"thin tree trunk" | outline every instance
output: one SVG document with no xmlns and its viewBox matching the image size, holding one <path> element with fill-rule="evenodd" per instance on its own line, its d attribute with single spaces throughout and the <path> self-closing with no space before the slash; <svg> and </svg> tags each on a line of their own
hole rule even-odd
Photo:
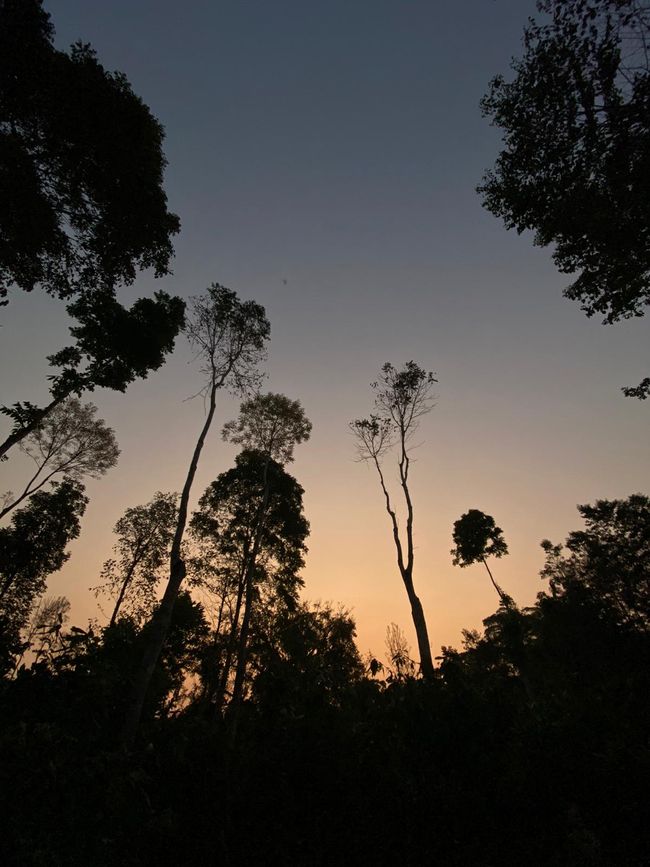
<svg viewBox="0 0 650 867">
<path fill-rule="evenodd" d="M 127 571 L 126 577 L 123 582 L 109 622 L 109 628 L 115 624 L 119 610 L 122 604 L 129 584 L 131 580 L 138 561 L 137 557 L 134 557 Z"/>
<path fill-rule="evenodd" d="M 232 710 L 232 722 L 230 734 L 230 746 L 234 744 L 236 738 L 240 708 L 243 694 L 243 687 L 247 660 L 248 640 L 253 604 L 253 581 L 256 562 L 260 547 L 270 492 L 269 488 L 268 473 L 269 460 L 268 455 L 264 467 L 263 481 L 264 487 L 263 496 L 255 526 L 253 546 L 246 568 L 246 586 L 244 616 L 239 636 L 237 661 L 231 706 Z"/>
<path fill-rule="evenodd" d="M 33 431 L 38 428 L 43 419 L 57 406 L 61 403 L 72 393 L 72 389 L 68 389 L 61 395 L 57 397 L 45 407 L 37 412 L 34 418 L 30 423 L 11 433 L 0 446 L 0 458 L 2 458 L 12 447 L 20 442 Z"/>
<path fill-rule="evenodd" d="M 385 483 L 379 460 L 375 457 L 374 462 L 379 475 L 381 487 L 384 495 L 386 509 L 391 521 L 399 571 L 405 586 L 411 607 L 412 618 L 416 634 L 420 659 L 420 666 L 422 674 L 425 679 L 432 679 L 434 675 L 434 667 L 431 653 L 427 627 L 423 609 L 419 598 L 415 592 L 412 577 L 414 557 L 414 551 L 412 531 L 413 527 L 413 511 L 407 485 L 408 467 L 403 473 L 403 467 L 400 462 L 400 478 L 407 504 L 408 511 L 407 528 L 407 560 L 405 564 L 396 513 L 392 506 L 390 496 Z"/>
<path fill-rule="evenodd" d="M 195 447 L 185 483 L 181 494 L 177 524 L 170 555 L 170 577 L 161 603 L 152 618 L 148 638 L 140 664 L 135 674 L 120 740 L 121 746 L 125 749 L 129 749 L 133 746 L 149 686 L 170 627 L 175 602 L 186 573 L 186 567 L 182 555 L 182 543 L 187 520 L 189 497 L 203 446 L 214 416 L 218 384 L 213 376 L 210 392 L 209 411 Z"/>
<path fill-rule="evenodd" d="M 241 578 L 239 582 L 236 604 L 231 627 L 224 664 L 222 669 L 214 704 L 214 716 L 216 720 L 219 717 L 224 703 L 227 684 L 230 671 L 236 643 L 236 631 L 239 624 L 239 620 L 245 587 L 245 573 Z"/>
<path fill-rule="evenodd" d="M 422 674 L 425 679 L 432 679 L 434 676 L 434 666 L 430 646 L 426 621 L 422 605 L 417 595 L 414 590 L 412 580 L 407 576 L 403 576 L 404 581 L 411 606 L 411 611 L 417 639 L 421 670 Z"/>
<path fill-rule="evenodd" d="M 510 607 L 510 599 L 503 591 L 495 581 L 487 563 L 485 558 L 481 558 L 481 559 L 487 570 L 492 583 L 495 589 L 499 596 L 501 601 L 506 607 Z"/>
<path fill-rule="evenodd" d="M 216 662 L 216 655 L 215 658 L 214 665 L 207 667 L 201 677 L 201 691 L 199 701 L 199 705 L 210 705 L 213 697 L 215 680 L 219 672 Z M 220 642 L 221 634 L 221 628 L 227 593 L 225 590 L 222 595 L 213 635 L 214 639 L 213 643 L 216 654 Z"/>
<path fill-rule="evenodd" d="M 229 738 L 229 746 L 233 746 L 236 739 L 246 666 L 247 659 L 248 639 L 251 615 L 253 604 L 253 584 L 252 573 L 247 576 L 244 609 L 244 615 L 238 641 L 237 654 L 237 661 L 231 702 L 228 709 L 231 723 Z"/>
</svg>

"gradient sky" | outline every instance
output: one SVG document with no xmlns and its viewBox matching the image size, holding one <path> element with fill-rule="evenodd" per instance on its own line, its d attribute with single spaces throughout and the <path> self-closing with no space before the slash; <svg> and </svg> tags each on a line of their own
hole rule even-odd
<svg viewBox="0 0 650 867">
<path fill-rule="evenodd" d="M 386 625 L 396 621 L 416 648 L 406 596 L 396 568 L 389 525 L 372 468 L 357 464 L 347 422 L 371 411 L 371 383 L 384 360 L 399 365 L 410 359 L 438 374 L 437 406 L 422 423 L 413 475 L 416 522 L 415 583 L 426 613 L 434 656 L 495 610 L 498 600 L 482 568 L 454 569 L 450 555 L 452 522 L 471 507 L 491 513 L 503 530 L 512 554 L 495 565 L 495 579 L 523 606 L 542 589 L 540 539 L 559 541 L 580 525 L 575 505 L 650 490 L 649 405 L 623 397 L 619 386 L 636 384 L 650 369 L 647 322 L 641 319 L 605 328 L 560 294 L 567 281 L 554 270 L 550 251 L 534 247 L 530 236 L 509 233 L 482 207 L 474 188 L 499 151 L 499 134 L 480 116 L 479 101 L 489 82 L 520 50 L 522 28 L 535 3 L 524 0 L 467 0 L 453 4 L 422 0 L 192 0 L 183 4 L 161 0 L 48 0 L 60 48 L 79 38 L 92 43 L 106 68 L 121 70 L 166 128 L 166 190 L 182 222 L 172 277 L 156 282 L 147 274 L 122 293 L 126 301 L 160 287 L 188 298 L 216 280 L 265 305 L 272 325 L 268 388 L 301 400 L 315 427 L 311 441 L 299 447 L 290 470 L 306 489 L 305 508 L 312 527 L 304 596 L 343 603 L 356 617 L 360 648 L 383 656 Z M 101 481 L 88 483 L 91 502 L 68 566 L 50 580 L 50 592 L 69 595 L 77 625 L 99 613 L 89 591 L 113 545 L 111 528 L 127 507 L 148 501 L 156 490 L 180 490 L 203 415 L 201 400 L 183 402 L 201 383 L 183 339 L 166 367 L 121 395 L 103 391 L 91 397 L 116 433 L 122 450 L 119 466 Z M 47 355 L 67 342 L 63 305 L 36 293 L 13 297 L 0 314 L 1 402 L 46 400 Z M 220 425 L 237 413 L 237 402 L 224 394 L 194 489 L 196 501 L 209 481 L 232 464 L 234 450 L 220 441 Z M 0 468 L 2 488 L 18 489 L 29 468 L 19 453 Z"/>
</svg>

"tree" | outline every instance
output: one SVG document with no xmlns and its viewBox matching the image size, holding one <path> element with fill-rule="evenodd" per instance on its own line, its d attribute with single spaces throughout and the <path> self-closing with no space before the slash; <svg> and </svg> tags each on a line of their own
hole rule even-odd
<svg viewBox="0 0 650 867">
<path fill-rule="evenodd" d="M 113 626 L 123 608 L 127 607 L 130 616 L 137 621 L 150 614 L 155 604 L 155 589 L 162 576 L 161 571 L 168 560 L 170 547 L 177 519 L 178 494 L 157 492 L 149 503 L 127 509 L 115 525 L 113 532 L 119 537 L 113 549 L 116 556 L 106 561 L 102 569 L 101 578 L 104 583 L 95 590 L 96 594 L 101 592 L 108 593 L 116 599 L 108 626 Z"/>
<path fill-rule="evenodd" d="M 27 623 L 34 600 L 44 592 L 48 576 L 62 567 L 69 557 L 66 547 L 80 533 L 80 521 L 88 501 L 82 485 L 68 478 L 59 483 L 53 483 L 50 491 L 41 490 L 35 493 L 24 508 L 15 512 L 10 526 L 0 529 L 0 666 L 5 667 L 11 657 L 20 647 L 20 632 Z"/>
<path fill-rule="evenodd" d="M 244 450 L 236 458 L 235 467 L 220 475 L 206 490 L 191 521 L 192 537 L 199 547 L 202 570 L 211 572 L 216 582 L 219 599 L 219 613 L 214 633 L 214 649 L 204 676 L 204 699 L 213 705 L 216 713 L 221 711 L 235 660 L 240 676 L 232 695 L 238 697 L 243 687 L 249 629 L 259 608 L 269 612 L 281 606 L 293 609 L 297 606 L 297 593 L 302 584 L 298 574 L 303 565 L 309 526 L 303 512 L 303 488 L 281 465 L 260 451 Z"/>
<path fill-rule="evenodd" d="M 292 461 L 295 445 L 309 439 L 312 426 L 306 417 L 299 401 L 293 401 L 282 394 L 270 393 L 258 394 L 241 404 L 238 418 L 225 424 L 222 433 L 223 438 L 241 446 L 245 449 L 253 449 L 278 462 L 282 465 Z"/>
<path fill-rule="evenodd" d="M 71 603 L 66 597 L 44 597 L 32 613 L 25 638 L 27 648 L 34 648 L 34 662 L 36 663 L 44 659 L 48 661 L 53 659 L 63 646 L 62 633 L 63 627 L 67 621 Z"/>
<path fill-rule="evenodd" d="M 409 486 L 412 440 L 419 426 L 420 419 L 431 411 L 433 404 L 432 388 L 436 380 L 433 374 L 424 370 L 412 361 L 408 361 L 400 371 L 389 363 L 383 365 L 379 380 L 372 385 L 375 392 L 375 412 L 368 417 L 350 422 L 350 428 L 355 437 L 360 461 L 373 463 L 377 471 L 392 529 L 399 571 L 407 593 L 417 638 L 422 673 L 427 678 L 432 678 L 434 673 L 425 615 L 413 583 L 414 549 L 413 533 L 414 511 Z M 382 467 L 383 460 L 394 446 L 397 451 L 397 462 L 400 485 L 406 509 L 406 523 L 404 534 L 400 533 L 396 508 L 386 483 Z"/>
<path fill-rule="evenodd" d="M 471 509 L 454 523 L 453 536 L 455 548 L 451 550 L 453 565 L 458 565 L 462 568 L 477 562 L 482 562 L 501 601 L 506 606 L 512 606 L 512 600 L 499 586 L 495 581 L 486 559 L 489 555 L 498 558 L 508 554 L 508 549 L 501 528 L 497 527 L 492 517 L 476 509 Z"/>
<path fill-rule="evenodd" d="M 524 34 L 524 56 L 511 62 L 515 78 L 507 83 L 502 75 L 494 78 L 482 103 L 483 113 L 504 131 L 504 148 L 478 188 L 486 208 L 520 233 L 531 229 L 539 246 L 555 245 L 554 259 L 561 272 L 580 275 L 565 291 L 565 297 L 579 301 L 586 315 L 603 314 L 605 324 L 642 314 L 650 300 L 650 202 L 647 193 L 650 170 L 650 70 L 647 45 L 650 34 L 650 8 L 645 0 L 538 0 L 537 9 L 551 17 L 547 24 L 530 20 Z M 642 399 L 650 395 L 650 378 L 625 393 Z"/>
<path fill-rule="evenodd" d="M 76 43 L 68 54 L 53 48 L 54 29 L 39 0 L 8 0 L 0 5 L 0 305 L 12 285 L 30 292 L 39 283 L 50 295 L 71 300 L 67 310 L 78 324 L 70 329 L 77 342 L 49 357 L 50 364 L 63 369 L 52 377 L 51 402 L 43 408 L 25 400 L 1 409 L 13 421 L 13 429 L 0 447 L 0 458 L 38 426 L 45 416 L 70 395 L 105 386 L 123 392 L 129 383 L 160 367 L 184 322 L 184 301 L 158 291 L 152 299 L 139 299 L 129 310 L 117 301 L 116 286 L 131 283 L 140 269 L 153 267 L 157 277 L 168 273 L 172 252 L 171 237 L 180 229 L 177 216 L 169 212 L 162 184 L 165 159 L 162 150 L 164 130 L 121 73 L 107 73 L 88 44 Z"/>
<path fill-rule="evenodd" d="M 86 476 L 98 479 L 116 464 L 120 452 L 112 429 L 101 419 L 95 419 L 97 407 L 90 403 L 82 405 L 76 398 L 70 398 L 53 410 L 20 444 L 20 449 L 34 461 L 36 470 L 20 495 L 7 504 L 0 512 L 0 519 L 27 498 L 39 490 L 57 474 L 79 482 Z"/>
<path fill-rule="evenodd" d="M 28 401 L 0 408 L 14 423 L 12 431 L 0 446 L 0 459 L 14 446 L 35 431 L 45 418 L 70 396 L 103 387 L 122 392 L 137 378 L 144 378 L 163 364 L 166 354 L 172 351 L 175 339 L 184 322 L 186 304 L 179 298 L 171 297 L 163 292 L 156 292 L 153 299 L 140 298 L 128 310 L 118 302 L 113 288 L 84 293 L 67 308 L 79 324 L 69 329 L 76 342 L 49 357 L 50 364 L 62 370 L 52 378 L 50 403 L 40 408 Z"/>
<path fill-rule="evenodd" d="M 262 459 L 262 486 L 261 497 L 257 504 L 250 547 L 243 571 L 243 581 L 245 597 L 244 612 L 238 641 L 237 662 L 233 692 L 234 723 L 232 731 L 235 737 L 238 707 L 241 700 L 245 674 L 249 632 L 253 606 L 255 571 L 268 517 L 269 502 L 272 489 L 271 462 L 277 462 L 280 466 L 292 461 L 295 445 L 309 439 L 312 427 L 299 401 L 293 401 L 282 394 L 269 393 L 259 394 L 241 404 L 238 418 L 224 425 L 222 434 L 225 439 L 261 453 Z"/>
<path fill-rule="evenodd" d="M 212 284 L 203 296 L 192 299 L 192 313 L 187 329 L 187 335 L 201 362 L 201 371 L 205 377 L 205 384 L 200 391 L 208 405 L 207 415 L 194 449 L 180 498 L 176 525 L 170 551 L 170 573 L 164 596 L 152 619 L 141 663 L 135 675 L 121 739 L 123 746 L 129 747 L 134 741 L 149 684 L 169 630 L 174 605 L 186 573 L 186 565 L 181 551 L 187 520 L 190 494 L 202 450 L 216 410 L 216 396 L 219 389 L 226 387 L 235 393 L 245 393 L 256 387 L 260 380 L 258 366 L 265 356 L 265 347 L 270 335 L 270 326 L 263 307 L 253 301 L 241 302 L 234 291 L 218 284 Z"/>
<path fill-rule="evenodd" d="M 172 250 L 171 238 L 179 229 L 179 218 L 168 210 L 162 183 L 166 163 L 162 150 L 164 130 L 141 99 L 133 91 L 124 74 L 106 72 L 89 45 L 77 42 L 68 53 L 53 48 L 54 27 L 40 0 L 5 0 L 0 6 L 0 298 L 5 297 L 11 284 L 30 292 L 38 283 L 50 294 L 64 299 L 82 291 L 132 282 L 138 269 L 153 267 L 157 277 L 168 273 Z"/>
<path fill-rule="evenodd" d="M 411 649 L 404 633 L 397 624 L 391 623 L 386 630 L 385 646 L 390 666 L 387 680 L 391 682 L 399 682 L 409 680 L 415 676 L 416 666 L 411 657 Z"/>
<path fill-rule="evenodd" d="M 340 706 L 352 685 L 360 681 L 363 674 L 363 666 L 355 642 L 356 626 L 349 612 L 341 608 L 335 610 L 331 604 L 317 604 L 302 603 L 295 606 L 282 605 L 275 610 L 264 609 L 262 621 L 252 654 L 255 671 L 251 696 L 264 713 L 275 712 L 284 720 L 288 718 L 301 719 L 307 716 L 316 716 L 324 704 Z"/>
<path fill-rule="evenodd" d="M 650 629 L 650 498 L 636 493 L 625 500 L 599 500 L 593 505 L 579 505 L 578 510 L 586 525 L 584 530 L 570 533 L 566 541 L 566 554 L 562 545 L 554 545 L 547 539 L 541 544 L 547 555 L 542 577 L 550 580 L 550 589 L 554 596 L 570 594 L 589 597 L 605 616 L 611 617 L 620 624 L 645 633 Z"/>
</svg>

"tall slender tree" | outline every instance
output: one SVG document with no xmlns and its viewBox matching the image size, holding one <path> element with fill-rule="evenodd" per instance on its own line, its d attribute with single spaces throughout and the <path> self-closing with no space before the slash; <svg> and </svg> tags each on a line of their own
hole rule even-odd
<svg viewBox="0 0 650 867">
<path fill-rule="evenodd" d="M 375 412 L 368 417 L 351 421 L 350 428 L 356 439 L 359 460 L 375 465 L 391 525 L 399 571 L 408 596 L 417 639 L 422 674 L 426 678 L 433 678 L 434 670 L 426 621 L 422 604 L 415 591 L 413 578 L 414 558 L 414 510 L 409 484 L 412 442 L 421 418 L 430 412 L 433 406 L 433 386 L 437 381 L 432 373 L 426 371 L 410 360 L 398 371 L 390 362 L 383 365 L 379 379 L 372 386 L 375 392 Z M 383 472 L 383 460 L 393 448 L 397 451 L 398 476 L 406 512 L 405 530 L 400 531 L 397 511 Z"/>
<path fill-rule="evenodd" d="M 142 658 L 135 675 L 121 735 L 121 744 L 128 749 L 134 742 L 149 684 L 169 630 L 174 605 L 186 573 L 186 564 L 181 551 L 188 517 L 189 500 L 201 453 L 215 414 L 217 393 L 222 387 L 241 394 L 256 388 L 259 384 L 261 376 L 258 366 L 265 357 L 266 345 L 270 335 L 270 326 L 263 307 L 253 301 L 241 301 L 234 291 L 218 284 L 212 284 L 203 295 L 193 299 L 187 335 L 200 361 L 205 381 L 200 393 L 207 402 L 207 414 L 192 455 L 180 498 L 176 527 L 171 545 L 169 578 L 162 601 L 156 610 L 149 628 Z"/>
<path fill-rule="evenodd" d="M 465 567 L 477 562 L 482 562 L 502 603 L 507 607 L 513 604 L 511 597 L 506 594 L 496 582 L 488 565 L 486 557 L 491 556 L 498 558 L 508 554 L 508 549 L 501 528 L 496 525 L 492 517 L 476 509 L 471 509 L 453 524 L 453 540 L 456 546 L 451 551 L 453 565 Z"/>
<path fill-rule="evenodd" d="M 254 574 L 268 518 L 272 479 L 271 465 L 276 462 L 280 467 L 293 460 L 294 446 L 309 439 L 312 427 L 299 401 L 294 401 L 281 394 L 269 393 L 256 395 L 242 404 L 238 418 L 226 424 L 223 430 L 224 438 L 259 453 L 263 457 L 261 497 L 258 502 L 249 551 L 243 570 L 244 600 L 244 612 L 238 641 L 237 660 L 232 702 L 234 720 L 231 736 L 235 737 L 238 708 L 241 701 L 246 665 L 248 642 L 254 595 Z"/>
</svg>

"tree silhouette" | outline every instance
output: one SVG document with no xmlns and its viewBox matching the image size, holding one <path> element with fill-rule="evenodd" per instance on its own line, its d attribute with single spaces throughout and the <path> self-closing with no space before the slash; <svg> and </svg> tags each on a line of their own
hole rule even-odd
<svg viewBox="0 0 650 867">
<path fill-rule="evenodd" d="M 88 44 L 77 42 L 68 53 L 53 48 L 54 27 L 39 0 L 6 0 L 0 6 L 0 299 L 12 285 L 28 291 L 40 284 L 51 294 L 63 299 L 79 292 L 133 282 L 138 269 L 153 267 L 157 276 L 168 273 L 172 250 L 171 237 L 180 230 L 178 217 L 168 211 L 162 184 L 165 161 L 162 151 L 164 130 L 121 73 L 107 73 Z"/>
<path fill-rule="evenodd" d="M 265 531 L 272 488 L 271 462 L 275 462 L 281 466 L 292 461 L 295 445 L 309 439 L 312 427 L 299 401 L 294 401 L 281 394 L 269 393 L 257 395 L 241 404 L 239 417 L 223 426 L 223 438 L 257 452 L 263 457 L 261 496 L 257 503 L 248 556 L 244 564 L 243 579 L 245 597 L 244 612 L 238 641 L 237 664 L 233 689 L 233 721 L 232 737 L 235 737 L 238 708 L 241 701 L 246 667 L 248 641 L 253 605 L 255 569 Z"/>
<path fill-rule="evenodd" d="M 0 512 L 0 519 L 28 497 L 40 489 L 57 474 L 79 482 L 86 476 L 97 479 L 115 466 L 120 452 L 112 429 L 101 419 L 95 419 L 97 408 L 91 403 L 82 405 L 76 398 L 71 398 L 59 405 L 20 443 L 21 450 L 36 463 L 36 470 L 20 495 L 10 501 Z"/>
<path fill-rule="evenodd" d="M 157 492 L 149 504 L 128 508 L 113 528 L 118 540 L 114 547 L 115 557 L 106 561 L 102 569 L 101 578 L 104 583 L 95 589 L 95 593 L 108 593 L 116 599 L 108 626 L 113 626 L 122 610 L 126 605 L 130 616 L 137 620 L 150 615 L 155 603 L 155 589 L 162 576 L 161 571 L 169 558 L 169 551 L 177 519 L 178 494 Z"/>
<path fill-rule="evenodd" d="M 413 531 L 414 511 L 409 486 L 412 440 L 422 417 L 430 412 L 433 406 L 432 386 L 438 380 L 410 360 L 400 371 L 389 363 L 384 364 L 378 381 L 372 386 L 375 391 L 375 413 L 364 419 L 358 419 L 350 423 L 350 428 L 355 437 L 360 460 L 373 463 L 377 471 L 392 529 L 399 571 L 408 595 L 417 639 L 422 673 L 427 678 L 433 678 L 434 670 L 424 612 L 413 583 L 414 551 Z M 385 481 L 382 465 L 384 457 L 396 446 L 399 480 L 406 508 L 405 539 L 401 537 L 396 509 Z"/>
<path fill-rule="evenodd" d="M 547 539 L 541 544 L 547 555 L 542 577 L 550 580 L 550 587 L 554 595 L 570 593 L 586 594 L 601 610 L 620 624 L 645 632 L 650 631 L 650 498 L 636 493 L 625 500 L 599 500 L 593 505 L 578 505 L 578 511 L 585 521 L 586 529 L 570 533 L 566 541 L 566 554 L 562 545 L 554 545 Z"/>
<path fill-rule="evenodd" d="M 50 364 L 61 370 L 52 376 L 51 401 L 44 408 L 23 400 L 1 410 L 13 421 L 13 429 L 0 447 L 0 457 L 29 434 L 67 397 L 102 386 L 123 392 L 129 383 L 160 367 L 185 319 L 183 301 L 158 291 L 152 299 L 138 299 L 129 310 L 117 301 L 116 286 L 132 282 L 140 269 L 153 267 L 156 276 L 168 274 L 172 251 L 171 237 L 179 230 L 179 217 L 169 212 L 162 184 L 165 159 L 162 150 L 164 130 L 141 99 L 133 92 L 124 74 L 106 72 L 88 44 L 76 43 L 68 54 L 53 48 L 54 29 L 39 0 L 8 0 L 0 5 L 0 305 L 12 286 L 29 291 L 39 284 L 52 296 L 72 300 L 66 309 L 77 324 L 70 329 L 76 342 L 49 357 Z"/>
<path fill-rule="evenodd" d="M 237 702 L 242 691 L 247 664 L 246 655 L 250 630 L 260 606 L 268 613 L 281 601 L 285 606 L 295 607 L 300 586 L 299 572 L 304 564 L 305 542 L 310 527 L 304 516 L 302 503 L 303 489 L 281 465 L 262 452 L 246 449 L 237 456 L 235 467 L 220 475 L 206 490 L 191 521 L 192 539 L 200 545 L 199 556 L 203 573 L 209 570 L 216 579 L 220 613 L 214 633 L 215 649 L 204 677 L 204 699 L 213 705 L 216 715 L 221 712 L 235 659 L 235 682 L 232 689 L 232 699 Z"/>
<path fill-rule="evenodd" d="M 175 339 L 184 322 L 185 304 L 180 298 L 171 297 L 163 292 L 156 292 L 153 299 L 140 298 L 128 310 L 117 301 L 114 289 L 104 289 L 85 293 L 68 306 L 68 310 L 79 324 L 69 329 L 76 342 L 47 358 L 53 366 L 62 368 L 61 372 L 52 376 L 51 402 L 42 408 L 27 401 L 14 403 L 11 407 L 1 407 L 0 411 L 13 420 L 13 430 L 0 446 L 0 458 L 39 427 L 48 416 L 70 396 L 103 387 L 122 392 L 137 378 L 144 378 L 163 364 L 166 354 L 172 351 Z"/>
<path fill-rule="evenodd" d="M 453 524 L 453 540 L 455 544 L 455 548 L 451 550 L 453 565 L 465 567 L 477 562 L 482 562 L 488 573 L 491 581 L 502 603 L 506 606 L 513 605 L 512 600 L 500 587 L 495 581 L 486 559 L 489 555 L 498 558 L 508 554 L 508 549 L 501 528 L 497 527 L 492 517 L 476 509 L 471 509 Z"/>
<path fill-rule="evenodd" d="M 565 297 L 579 301 L 587 315 L 602 314 L 606 323 L 643 314 L 650 299 L 650 203 L 647 192 L 650 169 L 650 69 L 647 46 L 650 35 L 650 9 L 640 0 L 538 0 L 538 10 L 551 16 L 548 23 L 529 22 L 524 35 L 524 56 L 511 62 L 515 77 L 509 82 L 497 75 L 482 103 L 483 112 L 504 132 L 504 145 L 493 170 L 487 172 L 479 189 L 487 209 L 503 219 L 507 228 L 535 231 L 535 242 L 541 246 L 554 245 L 554 259 L 561 272 L 580 275 L 565 291 Z M 624 392 L 643 399 L 650 394 L 650 378 Z"/>
<path fill-rule="evenodd" d="M 216 410 L 216 398 L 218 390 L 225 387 L 236 393 L 245 393 L 258 385 L 260 378 L 258 365 L 265 357 L 265 347 L 270 334 L 270 326 L 263 307 L 253 301 L 240 301 L 235 291 L 213 283 L 203 295 L 192 299 L 191 315 L 187 328 L 187 335 L 200 361 L 205 382 L 200 392 L 207 401 L 208 411 L 192 455 L 180 499 L 176 526 L 170 552 L 170 574 L 163 598 L 152 619 L 141 663 L 136 673 L 121 738 L 123 746 L 128 747 L 134 742 L 148 687 L 167 635 L 176 598 L 186 574 L 186 565 L 181 551 L 187 521 L 189 498 L 202 450 Z"/>
<path fill-rule="evenodd" d="M 20 648 L 20 631 L 26 625 L 34 600 L 44 592 L 48 576 L 62 567 L 69 557 L 66 547 L 80 533 L 80 521 L 88 501 L 80 483 L 67 479 L 59 483 L 53 483 L 50 491 L 41 490 L 34 493 L 25 507 L 16 511 L 9 526 L 0 528 L 0 667 L 6 668 L 11 658 Z"/>
</svg>

